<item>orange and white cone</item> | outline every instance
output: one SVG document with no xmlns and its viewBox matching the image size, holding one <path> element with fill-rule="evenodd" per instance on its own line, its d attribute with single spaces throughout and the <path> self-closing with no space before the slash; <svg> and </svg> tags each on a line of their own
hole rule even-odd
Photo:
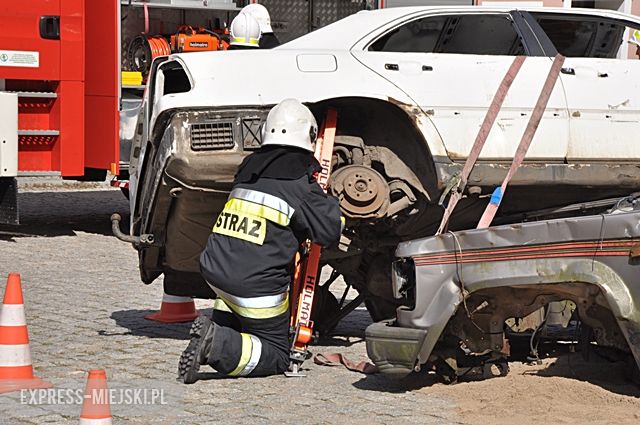
<svg viewBox="0 0 640 425">
<path fill-rule="evenodd" d="M 198 315 L 193 298 L 175 296 L 164 293 L 160 311 L 152 314 L 146 315 L 145 319 L 167 323 L 171 323 L 192 322 Z"/>
<path fill-rule="evenodd" d="M 0 310 L 0 393 L 3 393 L 25 389 L 52 388 L 51 384 L 42 380 L 34 375 L 30 351 L 28 333 L 24 311 L 23 297 L 21 285 L 21 279 L 19 273 L 10 273 L 7 281 L 2 308 Z"/>
<path fill-rule="evenodd" d="M 80 425 L 112 425 L 112 419 L 109 402 L 110 398 L 107 383 L 106 372 L 102 369 L 98 369 L 89 371 L 80 418 Z"/>
</svg>

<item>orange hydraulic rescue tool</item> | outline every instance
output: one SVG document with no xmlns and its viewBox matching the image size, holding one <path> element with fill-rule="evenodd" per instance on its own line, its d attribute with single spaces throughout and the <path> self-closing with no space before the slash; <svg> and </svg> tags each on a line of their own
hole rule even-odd
<svg viewBox="0 0 640 425">
<path fill-rule="evenodd" d="M 311 314 L 316 284 L 319 272 L 319 262 L 322 248 L 318 245 L 308 241 L 303 245 L 307 254 L 301 258 L 297 259 L 291 296 L 292 307 L 290 324 L 292 336 L 292 343 L 290 353 L 290 370 L 284 374 L 289 377 L 298 377 L 305 376 L 300 370 L 301 365 L 307 357 L 307 346 L 313 337 L 313 323 L 311 319 Z M 324 123 L 316 144 L 315 156 L 322 168 L 316 179 L 322 189 L 326 192 L 331 169 L 334 141 L 336 132 L 337 112 L 332 109 L 328 109 Z"/>
</svg>

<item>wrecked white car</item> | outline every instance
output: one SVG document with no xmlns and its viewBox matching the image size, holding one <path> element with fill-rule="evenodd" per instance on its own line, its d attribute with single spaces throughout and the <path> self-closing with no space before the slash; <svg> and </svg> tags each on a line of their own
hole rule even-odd
<svg viewBox="0 0 640 425">
<path fill-rule="evenodd" d="M 636 196 L 625 202 L 628 210 L 632 204 L 635 211 L 534 222 L 450 233 L 403 243 L 396 249 L 398 258 L 393 264 L 393 285 L 395 297 L 399 304 L 396 321 L 373 323 L 365 330 L 368 355 L 382 372 L 394 376 L 403 376 L 426 365 L 434 369 L 447 383 L 477 367 L 483 375 L 492 364 L 498 366 L 501 375 L 508 371 L 510 319 L 513 324 L 554 302 L 571 302 L 576 317 L 590 333 L 584 335 L 586 344 L 596 343 L 598 347 L 609 347 L 629 355 L 640 366 L 640 286 L 637 281 L 640 270 L 640 199 Z"/>
<path fill-rule="evenodd" d="M 349 222 L 339 248 L 323 252 L 323 262 L 332 266 L 361 296 L 375 320 L 394 315 L 396 304 L 391 288 L 389 270 L 398 242 L 434 234 L 443 212 L 438 200 L 462 168 L 489 105 L 503 77 L 516 55 L 527 57 L 512 87 L 470 178 L 464 198 L 450 221 L 452 230 L 474 227 L 494 187 L 502 182 L 555 54 L 560 53 L 567 57 L 532 144 L 502 204 L 498 219 L 507 222 L 520 221 L 522 212 L 624 195 L 640 188 L 640 143 L 628 143 L 640 134 L 640 61 L 626 59 L 628 29 L 640 28 L 639 18 L 610 11 L 554 9 L 517 10 L 486 7 L 412 7 L 361 12 L 271 50 L 179 54 L 155 61 L 148 85 L 139 134 L 131 153 L 131 231 L 138 249 L 142 281 L 150 283 L 163 273 L 166 292 L 178 295 L 212 296 L 199 274 L 198 258 L 215 219 L 226 200 L 235 171 L 244 156 L 260 146 L 260 127 L 271 107 L 285 98 L 297 98 L 308 105 L 321 123 L 328 107 L 339 112 L 330 186 Z M 327 317 L 338 308 L 326 285 L 320 289 L 321 310 Z"/>
</svg>

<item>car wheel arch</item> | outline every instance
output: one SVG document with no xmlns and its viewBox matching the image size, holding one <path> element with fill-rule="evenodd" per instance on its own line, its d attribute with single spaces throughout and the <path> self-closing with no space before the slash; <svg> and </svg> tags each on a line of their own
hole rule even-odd
<svg viewBox="0 0 640 425">
<path fill-rule="evenodd" d="M 337 136 L 352 136 L 361 137 L 367 146 L 381 146 L 391 149 L 418 177 L 423 187 L 432 199 L 438 196 L 438 185 L 435 167 L 434 158 L 439 156 L 440 146 L 435 146 L 436 154 L 432 153 L 434 146 L 441 143 L 440 139 L 436 140 L 423 130 L 426 115 L 418 108 L 403 104 L 392 99 L 387 101 L 379 99 L 363 97 L 346 97 L 328 99 L 308 105 L 313 112 L 320 125 L 324 117 L 325 111 L 331 107 L 338 111 Z"/>
<path fill-rule="evenodd" d="M 439 303 L 449 303 L 453 310 L 452 315 L 440 314 L 428 327 L 428 333 L 417 355 L 416 363 L 420 364 L 429 360 L 438 341 L 444 337 L 447 327 L 451 325 L 456 316 L 462 309 L 479 310 L 477 306 L 466 306 L 462 299 L 462 290 L 467 294 L 467 302 L 472 296 L 481 297 L 491 290 L 506 288 L 517 290 L 522 289 L 539 290 L 542 304 L 563 299 L 571 299 L 570 292 L 565 293 L 566 298 L 562 298 L 564 292 L 549 290 L 554 286 L 575 286 L 591 292 L 590 301 L 580 300 L 585 305 L 578 305 L 578 310 L 586 311 L 589 307 L 589 303 L 609 310 L 630 350 L 640 368 L 640 323 L 633 313 L 639 300 L 635 299 L 623 277 L 617 274 L 615 270 L 606 264 L 588 259 L 569 259 L 551 258 L 549 259 L 536 259 L 535 266 L 528 269 L 534 273 L 523 273 L 518 276 L 517 272 L 501 279 L 496 279 L 500 274 L 486 270 L 486 279 L 470 279 L 475 274 L 469 270 L 462 270 L 462 274 L 465 278 L 464 288 L 457 282 L 459 290 L 455 291 L 438 291 L 448 294 L 448 299 L 433 297 Z M 406 312 L 407 316 L 417 317 L 424 316 L 431 307 L 427 306 L 422 312 Z M 509 270 L 518 270 L 517 265 L 513 265 Z M 437 310 L 452 310 L 441 306 Z M 486 264 L 476 266 L 486 268 Z M 462 314 L 468 314 L 464 310 Z"/>
</svg>

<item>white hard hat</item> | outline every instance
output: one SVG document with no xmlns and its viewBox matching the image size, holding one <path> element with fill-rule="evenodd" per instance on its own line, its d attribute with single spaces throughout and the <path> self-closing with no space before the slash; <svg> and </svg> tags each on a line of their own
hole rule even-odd
<svg viewBox="0 0 640 425">
<path fill-rule="evenodd" d="M 231 36 L 230 46 L 231 45 L 255 47 L 259 47 L 259 42 L 261 35 L 260 27 L 256 19 L 249 15 L 241 12 L 239 15 L 235 17 L 231 24 L 230 30 Z"/>
<path fill-rule="evenodd" d="M 272 33 L 271 21 L 269 13 L 265 6 L 260 4 L 254 3 L 253 4 L 249 4 L 242 9 L 240 13 L 245 13 L 250 15 L 254 17 L 258 22 L 262 33 Z"/>
<path fill-rule="evenodd" d="M 632 30 L 631 40 L 630 38 L 629 43 L 636 45 L 638 47 L 640 47 L 640 30 L 634 30 L 633 32 Z"/>
<path fill-rule="evenodd" d="M 316 139 L 318 131 L 317 123 L 313 115 L 310 110 L 296 99 L 285 99 L 270 110 L 265 123 L 262 129 L 262 146 L 271 145 L 291 146 L 301 148 L 313 152 L 314 150 L 313 144 Z"/>
</svg>

